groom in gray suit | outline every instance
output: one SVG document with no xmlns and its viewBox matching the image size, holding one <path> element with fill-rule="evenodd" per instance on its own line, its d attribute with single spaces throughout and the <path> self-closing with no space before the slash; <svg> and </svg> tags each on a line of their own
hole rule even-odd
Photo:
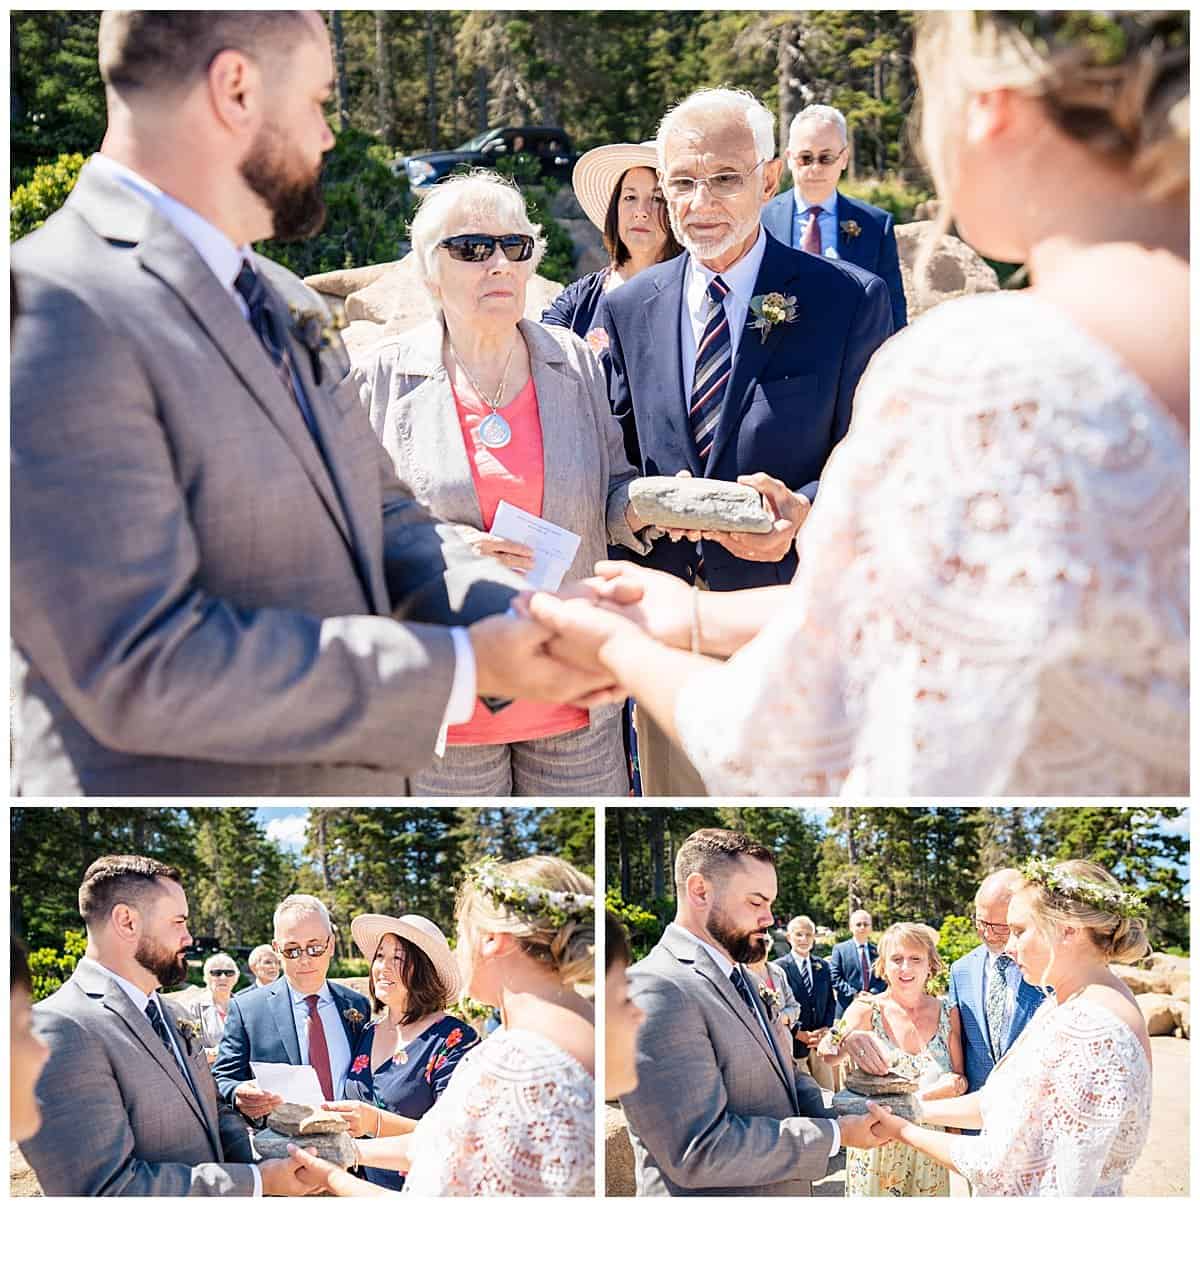
<svg viewBox="0 0 1200 1281">
<path fill-rule="evenodd" d="M 47 1196 L 233 1196 L 305 1194 L 289 1159 L 269 1160 L 255 1166 L 244 1122 L 219 1102 L 201 1038 L 184 1031 L 157 989 L 177 985 L 186 974 L 188 904 L 177 870 L 140 855 L 97 859 L 87 870 L 79 892 L 79 909 L 87 927 L 88 949 L 63 987 L 35 1007 L 35 1027 L 51 1051 L 37 1088 L 42 1127 L 20 1146 Z"/>
<path fill-rule="evenodd" d="M 538 624 L 504 613 L 521 581 L 432 520 L 400 482 L 365 417 L 344 348 L 319 299 L 294 275 L 250 250 L 252 241 L 311 236 L 325 217 L 319 171 L 333 139 L 325 120 L 333 69 L 325 26 L 313 11 L 107 11 L 100 21 L 99 56 L 109 120 L 100 154 L 89 160 L 64 208 L 12 250 L 18 312 L 12 354 L 12 579 L 14 790 L 21 795 L 406 794 L 406 774 L 429 762 L 442 727 L 471 719 L 478 696 L 572 702 L 608 682 L 549 660 Z"/>
<path fill-rule="evenodd" d="M 678 849 L 675 866 L 677 916 L 651 953 L 629 971 L 631 995 L 647 1016 L 638 1041 L 638 1088 L 621 1098 L 635 1155 L 637 1195 L 708 1196 L 755 1195 L 811 1195 L 811 1180 L 822 1178 L 840 1146 L 878 1147 L 870 1117 L 831 1118 L 811 1077 L 793 1067 L 789 1033 L 758 994 L 758 981 L 743 965 L 765 957 L 777 887 L 773 851 L 736 832 L 705 828 L 690 835 Z"/>
</svg>

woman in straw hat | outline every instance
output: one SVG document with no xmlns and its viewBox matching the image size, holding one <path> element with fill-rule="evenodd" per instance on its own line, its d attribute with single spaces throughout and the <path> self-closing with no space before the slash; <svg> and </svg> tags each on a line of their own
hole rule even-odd
<svg viewBox="0 0 1200 1281">
<path fill-rule="evenodd" d="M 668 222 L 665 203 L 658 181 L 656 151 L 652 144 L 619 143 L 594 148 L 579 159 L 573 172 L 573 187 L 579 203 L 589 220 L 601 231 L 610 260 L 609 266 L 569 284 L 542 315 L 542 324 L 569 328 L 597 349 L 603 341 L 593 322 L 604 294 L 621 285 L 646 268 L 676 257 L 681 251 Z"/>
<path fill-rule="evenodd" d="M 467 995 L 501 1010 L 502 1027 L 465 1056 L 440 1100 L 409 1135 L 363 1139 L 357 1143 L 360 1164 L 408 1171 L 405 1194 L 443 1196 L 592 1195 L 594 1184 L 594 1041 L 593 1008 L 595 903 L 591 878 L 559 858 L 539 855 L 508 864 L 485 860 L 469 869 L 460 888 L 456 907 L 457 955 Z M 301 1180 L 340 1195 L 372 1195 L 380 1190 L 293 1146 Z"/>
<path fill-rule="evenodd" d="M 364 1028 L 355 1046 L 345 1086 L 345 1100 L 328 1106 L 349 1115 L 355 1136 L 381 1137 L 408 1134 L 443 1094 L 465 1052 L 479 1041 L 477 1032 L 445 1011 L 461 990 L 459 970 L 444 935 L 435 923 L 420 915 L 397 917 L 367 913 L 353 919 L 350 929 L 357 948 L 371 963 L 369 991 L 377 1018 Z M 363 1173 L 372 1184 L 400 1190 L 405 1177 L 397 1171 L 367 1167 Z"/>
</svg>

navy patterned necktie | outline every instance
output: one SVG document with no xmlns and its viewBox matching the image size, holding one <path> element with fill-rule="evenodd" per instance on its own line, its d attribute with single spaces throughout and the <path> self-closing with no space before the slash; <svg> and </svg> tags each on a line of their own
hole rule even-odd
<svg viewBox="0 0 1200 1281">
<path fill-rule="evenodd" d="M 731 982 L 736 990 L 751 1012 L 757 1024 L 757 1010 L 753 998 L 740 967 L 735 964 L 730 976 Z"/>
<path fill-rule="evenodd" d="M 1003 1055 L 1003 1028 L 1007 991 L 1007 971 L 1012 959 L 1007 954 L 1002 953 L 993 959 L 986 995 L 986 1010 L 989 1038 L 994 1059 L 998 1061 Z"/>
<path fill-rule="evenodd" d="M 728 320 L 723 303 L 729 289 L 720 276 L 715 276 L 706 290 L 709 304 L 704 330 L 698 345 L 688 420 L 702 461 L 711 450 L 716 429 L 720 419 L 725 389 L 731 373 L 732 353 Z"/>
<path fill-rule="evenodd" d="M 151 998 L 146 1006 L 145 1013 L 148 1020 L 162 1043 L 172 1061 L 177 1063 L 175 1049 L 169 1033 L 155 1000 Z"/>
<path fill-rule="evenodd" d="M 806 992 L 811 997 L 813 988 L 813 983 L 811 971 L 811 961 L 807 958 L 798 961 L 802 982 Z"/>
</svg>

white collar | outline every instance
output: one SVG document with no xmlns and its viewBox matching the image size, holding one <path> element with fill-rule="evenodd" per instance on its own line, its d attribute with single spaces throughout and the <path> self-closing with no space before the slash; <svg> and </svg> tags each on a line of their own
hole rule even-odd
<svg viewBox="0 0 1200 1281">
<path fill-rule="evenodd" d="M 710 943 L 700 938 L 689 930 L 676 923 L 677 927 L 710 955 L 726 978 L 730 978 L 734 968 L 734 962 Z"/>
<path fill-rule="evenodd" d="M 251 257 L 249 245 L 237 246 L 221 231 L 197 212 L 160 189 L 135 171 L 104 154 L 95 154 L 89 162 L 103 176 L 118 182 L 146 200 L 190 243 L 223 286 L 231 292 L 243 260 Z"/>
<path fill-rule="evenodd" d="M 300 993 L 291 985 L 290 981 L 285 979 L 285 983 L 291 995 L 293 1006 L 301 1006 L 306 1004 L 308 996 Z M 318 998 L 318 1006 L 323 1005 L 333 1000 L 327 980 L 316 994 Z"/>
<path fill-rule="evenodd" d="M 748 307 L 753 294 L 766 247 L 766 234 L 760 224 L 757 239 L 748 251 L 729 268 L 719 273 L 710 270 L 691 255 L 688 256 L 689 272 L 694 286 L 686 291 L 689 298 L 704 294 L 712 280 L 719 274 L 727 287 L 744 306 Z"/>
<path fill-rule="evenodd" d="M 838 195 L 838 191 L 836 187 L 827 198 L 816 206 L 825 213 L 831 215 L 836 215 Z M 802 202 L 799 188 L 793 187 L 793 194 L 796 207 L 802 215 L 813 206 Z"/>
<path fill-rule="evenodd" d="M 807 962 L 811 965 L 813 959 L 811 952 L 808 954 L 801 954 L 792 949 L 789 954 L 798 962 L 802 961 Z"/>
<path fill-rule="evenodd" d="M 93 965 L 116 983 L 127 996 L 138 1010 L 144 1013 L 156 993 L 148 994 L 131 981 L 109 969 L 97 961 L 91 960 Z"/>
</svg>

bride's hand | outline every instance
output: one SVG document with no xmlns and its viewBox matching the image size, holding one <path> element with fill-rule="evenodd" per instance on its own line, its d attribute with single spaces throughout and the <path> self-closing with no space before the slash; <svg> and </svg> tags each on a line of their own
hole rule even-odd
<svg viewBox="0 0 1200 1281">
<path fill-rule="evenodd" d="M 894 1114 L 888 1109 L 873 1102 L 867 1102 L 867 1108 L 874 1122 L 871 1132 L 886 1141 L 901 1139 L 901 1133 L 906 1123 L 904 1119 Z"/>
<path fill-rule="evenodd" d="M 288 1144 L 288 1153 L 296 1165 L 296 1178 L 303 1184 L 315 1190 L 323 1189 L 338 1197 L 383 1195 L 386 1190 L 364 1180 L 355 1178 L 337 1166 L 294 1144 Z"/>
<path fill-rule="evenodd" d="M 551 657 L 583 670 L 604 669 L 600 651 L 607 642 L 622 631 L 641 633 L 637 624 L 620 614 L 600 608 L 581 598 L 565 600 L 539 591 L 530 599 L 528 607 L 532 618 L 554 633 L 545 648 Z"/>
</svg>

